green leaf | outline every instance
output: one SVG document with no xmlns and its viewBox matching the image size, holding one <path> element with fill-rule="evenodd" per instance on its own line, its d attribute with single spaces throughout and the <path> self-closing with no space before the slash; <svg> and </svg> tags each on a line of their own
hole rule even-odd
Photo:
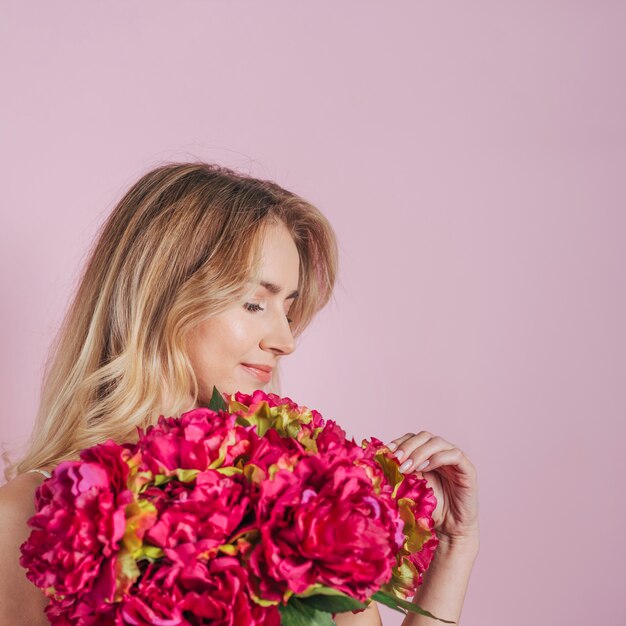
<svg viewBox="0 0 626 626">
<path fill-rule="evenodd" d="M 355 610 L 366 609 L 369 605 L 344 594 L 340 596 L 321 594 L 299 599 L 302 603 L 315 609 L 326 612 L 331 613 L 345 612 Z"/>
<path fill-rule="evenodd" d="M 309 586 L 304 592 L 293 595 L 298 598 L 304 598 L 309 597 L 315 595 L 321 595 L 342 596 L 347 595 L 342 592 L 334 588 L 325 586 L 320 583 L 314 583 Z"/>
<path fill-rule="evenodd" d="M 175 471 L 176 476 L 180 482 L 190 482 L 194 480 L 200 472 L 200 470 L 194 469 L 189 469 L 177 468 Z"/>
<path fill-rule="evenodd" d="M 144 557 L 149 560 L 152 561 L 162 558 L 164 554 L 163 550 L 159 547 L 146 544 L 143 544 L 140 550 L 140 555 L 137 560 Z"/>
<path fill-rule="evenodd" d="M 393 609 L 406 614 L 406 611 L 417 613 L 448 624 L 455 624 L 456 622 L 443 619 L 437 617 L 431 613 L 423 609 L 416 604 L 399 598 L 391 594 L 381 591 L 377 591 L 371 598 Z M 401 609 L 407 609 L 405 611 Z"/>
<path fill-rule="evenodd" d="M 218 390 L 214 385 L 212 395 L 207 408 L 217 412 L 218 411 L 227 409 L 227 405 L 222 395 Z"/>
<path fill-rule="evenodd" d="M 281 615 L 281 626 L 333 626 L 333 621 L 330 614 L 317 610 L 304 604 L 294 597 L 292 597 L 287 605 L 279 605 L 278 608 Z"/>
<path fill-rule="evenodd" d="M 239 468 L 232 466 L 224 466 L 219 468 L 215 468 L 215 472 L 216 471 L 226 476 L 232 476 L 238 474 L 242 474 L 243 470 Z"/>
</svg>

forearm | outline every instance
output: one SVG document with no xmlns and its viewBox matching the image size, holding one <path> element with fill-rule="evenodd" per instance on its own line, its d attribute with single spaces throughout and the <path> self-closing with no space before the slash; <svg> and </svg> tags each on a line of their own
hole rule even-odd
<svg viewBox="0 0 626 626">
<path fill-rule="evenodd" d="M 440 618 L 459 622 L 462 608 L 472 568 L 478 552 L 478 540 L 459 545 L 452 545 L 441 540 L 433 559 L 413 600 L 416 604 Z M 409 612 L 403 621 L 401 626 L 435 626 L 442 623 L 425 616 Z"/>
</svg>

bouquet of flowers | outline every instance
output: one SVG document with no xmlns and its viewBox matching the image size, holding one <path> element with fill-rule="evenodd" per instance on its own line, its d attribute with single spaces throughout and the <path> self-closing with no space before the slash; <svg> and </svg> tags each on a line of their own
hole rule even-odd
<svg viewBox="0 0 626 626">
<path fill-rule="evenodd" d="M 228 626 L 331 625 L 336 613 L 364 611 L 373 599 L 404 613 L 411 611 L 437 618 L 406 599 L 415 593 L 439 543 L 433 529 L 434 494 L 425 481 L 413 474 L 403 475 L 392 452 L 376 437 L 357 445 L 333 420 L 324 420 L 319 412 L 266 392 L 221 394 L 214 388 L 210 405 L 189 411 L 178 418 L 160 416 L 157 424 L 138 430 L 138 442 L 119 444 L 111 440 L 81 451 L 79 461 L 63 461 L 36 491 L 36 514 L 29 520 L 30 536 L 22 545 L 20 562 L 30 580 L 50 598 L 45 612 L 52 624 L 86 626 L 122 625 L 193 626 L 211 624 Z"/>
</svg>

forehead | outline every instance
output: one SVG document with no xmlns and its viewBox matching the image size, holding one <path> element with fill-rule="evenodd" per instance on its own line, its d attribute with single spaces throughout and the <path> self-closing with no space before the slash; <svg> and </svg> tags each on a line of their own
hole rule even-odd
<svg viewBox="0 0 626 626">
<path fill-rule="evenodd" d="M 290 233 L 283 223 L 267 225 L 261 235 L 260 250 L 259 281 L 273 283 L 289 291 L 297 289 L 299 282 L 299 254 L 295 243 Z"/>
</svg>

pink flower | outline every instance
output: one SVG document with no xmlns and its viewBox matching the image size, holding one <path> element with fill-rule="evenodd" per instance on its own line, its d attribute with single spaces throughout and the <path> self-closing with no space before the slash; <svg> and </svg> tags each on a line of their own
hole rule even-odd
<svg viewBox="0 0 626 626">
<path fill-rule="evenodd" d="M 213 470 L 208 470 L 197 475 L 196 480 L 186 484 L 173 479 L 161 489 L 154 487 L 147 489 L 144 495 L 156 506 L 159 513 L 158 520 L 144 536 L 147 541 L 163 549 L 165 554 L 173 563 L 185 565 L 196 559 L 205 561 L 217 554 L 219 546 L 226 544 L 234 532 L 240 525 L 249 509 L 249 484 L 241 474 L 230 477 Z"/>
<path fill-rule="evenodd" d="M 257 521 L 261 534 L 261 542 L 251 553 L 249 564 L 255 576 L 253 583 L 255 593 L 271 600 L 284 599 L 287 589 L 299 594 L 317 581 L 361 600 L 367 599 L 391 577 L 391 571 L 396 562 L 397 545 L 395 541 L 403 523 L 392 500 L 388 496 L 376 494 L 365 468 L 353 463 L 350 450 L 338 448 L 331 453 L 303 458 L 292 471 L 280 470 L 260 485 L 260 494 L 256 503 Z"/>
<path fill-rule="evenodd" d="M 195 562 L 185 566 L 149 565 L 132 595 L 124 600 L 122 612 L 126 623 L 139 626 L 192 626 L 208 624 L 216 626 L 280 626 L 280 615 L 276 606 L 262 607 L 251 600 L 248 591 L 248 574 L 236 558 L 226 556 L 213 559 L 206 563 Z"/>
<path fill-rule="evenodd" d="M 395 499 L 400 509 L 400 515 L 405 520 L 404 537 L 400 537 L 398 556 L 399 569 L 395 571 L 392 586 L 396 592 L 408 598 L 423 581 L 423 573 L 428 569 L 439 541 L 434 531 L 433 513 L 437 504 L 433 489 L 429 487 L 427 481 L 413 473 L 403 474 L 399 472 L 397 459 L 385 444 L 373 436 L 370 441 L 366 440 L 362 444 L 365 454 L 365 462 L 382 468 L 387 477 L 383 489 L 397 485 Z"/>
<path fill-rule="evenodd" d="M 324 424 L 322 429 L 316 437 L 317 450 L 321 453 L 333 454 L 337 452 L 353 461 L 363 462 L 368 456 L 363 449 L 352 439 L 348 439 L 346 433 L 337 423 L 332 420 L 327 420 Z M 372 466 L 378 468 L 377 464 L 372 463 Z"/>
<path fill-rule="evenodd" d="M 80 458 L 84 461 L 90 463 L 95 463 L 106 469 L 110 489 L 117 494 L 127 489 L 127 481 L 129 474 L 129 466 L 127 461 L 135 454 L 135 447 L 131 444 L 119 445 L 112 440 L 109 440 L 104 443 L 86 449 L 80 452 Z"/>
<path fill-rule="evenodd" d="M 244 467 L 249 468 L 255 467 L 248 475 L 253 482 L 259 482 L 266 479 L 271 465 L 279 465 L 284 462 L 289 463 L 288 459 L 291 459 L 290 463 L 295 463 L 297 459 L 303 457 L 306 453 L 305 447 L 294 438 L 288 437 L 281 437 L 275 430 L 269 429 L 262 438 L 261 436 L 252 442 L 248 452 L 247 458 Z"/>
<path fill-rule="evenodd" d="M 421 573 L 428 567 L 437 543 L 432 517 L 436 502 L 425 480 L 399 473 L 395 458 L 379 439 L 358 446 L 337 423 L 289 399 L 257 390 L 250 394 L 237 393 L 227 398 L 229 410 L 194 409 L 177 418 L 160 417 L 157 424 L 140 431 L 138 443 L 120 445 L 110 441 L 81 452 L 81 461 L 63 462 L 36 492 L 37 514 L 29 521 L 32 531 L 19 559 L 30 580 L 52 598 L 45 611 L 51 623 L 66 626 L 113 626 L 280 625 L 279 604 L 319 583 L 364 601 L 381 588 L 402 595 L 421 582 Z"/>
<path fill-rule="evenodd" d="M 245 406 L 249 408 L 248 413 L 255 413 L 264 402 L 271 408 L 279 407 L 283 408 L 289 412 L 300 414 L 309 425 L 310 428 L 317 428 L 323 426 L 324 421 L 320 413 L 316 410 L 298 404 L 288 397 L 281 397 L 273 393 L 267 393 L 262 390 L 256 390 L 251 394 L 245 394 L 241 392 L 229 395 L 227 393 L 226 398 Z"/>
<path fill-rule="evenodd" d="M 243 427 L 235 424 L 236 416 L 221 411 L 217 413 L 207 408 L 198 408 L 183 414 L 180 418 L 167 418 L 160 416 L 157 426 L 149 426 L 145 433 L 141 432 L 137 447 L 141 451 L 144 461 L 141 469 L 150 471 L 154 474 L 170 475 L 177 469 L 196 469 L 202 472 L 211 467 L 218 467 L 232 465 L 236 458 L 244 454 L 250 444 L 256 437 L 252 427 Z"/>
<path fill-rule="evenodd" d="M 80 598 L 76 601 L 72 598 L 67 598 L 64 600 L 51 600 L 44 610 L 50 624 L 57 626 L 125 626 L 120 614 L 118 604 L 107 605 L 97 610 L 90 606 Z"/>
<path fill-rule="evenodd" d="M 256 625 L 271 626 L 280 626 L 280 613 L 276 606 L 263 607 L 255 603 L 250 597 L 248 583 L 248 573 L 238 560 L 232 557 L 221 557 L 210 561 L 205 565 L 199 563 L 193 572 L 183 572 L 180 579 L 182 585 L 186 591 L 182 605 L 184 609 L 203 619 L 202 624 L 213 624 L 217 626 L 252 626 Z"/>
<path fill-rule="evenodd" d="M 182 604 L 183 593 L 175 582 L 175 576 L 177 572 L 161 563 L 147 565 L 137 585 L 122 601 L 120 611 L 124 623 L 136 626 L 188 626 L 196 622 L 190 622 L 184 617 Z"/>
<path fill-rule="evenodd" d="M 36 493 L 37 513 L 27 522 L 32 529 L 29 539 L 22 544 L 20 563 L 27 571 L 26 576 L 49 596 L 66 596 L 66 604 L 77 594 L 86 595 L 88 591 L 91 606 L 98 606 L 112 600 L 115 590 L 115 560 L 125 529 L 125 508 L 133 499 L 133 494 L 124 487 L 124 478 L 127 474 L 125 459 L 130 451 L 109 441 L 85 452 L 84 457 L 95 461 L 66 461 L 59 464 L 50 478 L 41 484 Z"/>
<path fill-rule="evenodd" d="M 230 395 L 235 401 L 249 407 L 251 407 L 261 402 L 267 402 L 271 408 L 272 407 L 287 405 L 289 409 L 294 410 L 301 409 L 294 401 L 287 397 L 281 397 L 273 393 L 267 393 L 262 390 L 256 390 L 251 394 L 246 394 L 239 392 Z"/>
<path fill-rule="evenodd" d="M 414 564 L 419 574 L 417 584 L 421 584 L 423 579 L 422 575 L 428 568 L 438 545 L 439 541 L 434 531 L 434 522 L 432 516 L 437 504 L 433 489 L 428 486 L 426 480 L 421 479 L 414 474 L 406 474 L 397 491 L 397 500 L 405 499 L 411 502 L 411 510 L 415 518 L 416 530 L 425 540 L 420 550 L 411 553 L 403 557 Z"/>
</svg>

